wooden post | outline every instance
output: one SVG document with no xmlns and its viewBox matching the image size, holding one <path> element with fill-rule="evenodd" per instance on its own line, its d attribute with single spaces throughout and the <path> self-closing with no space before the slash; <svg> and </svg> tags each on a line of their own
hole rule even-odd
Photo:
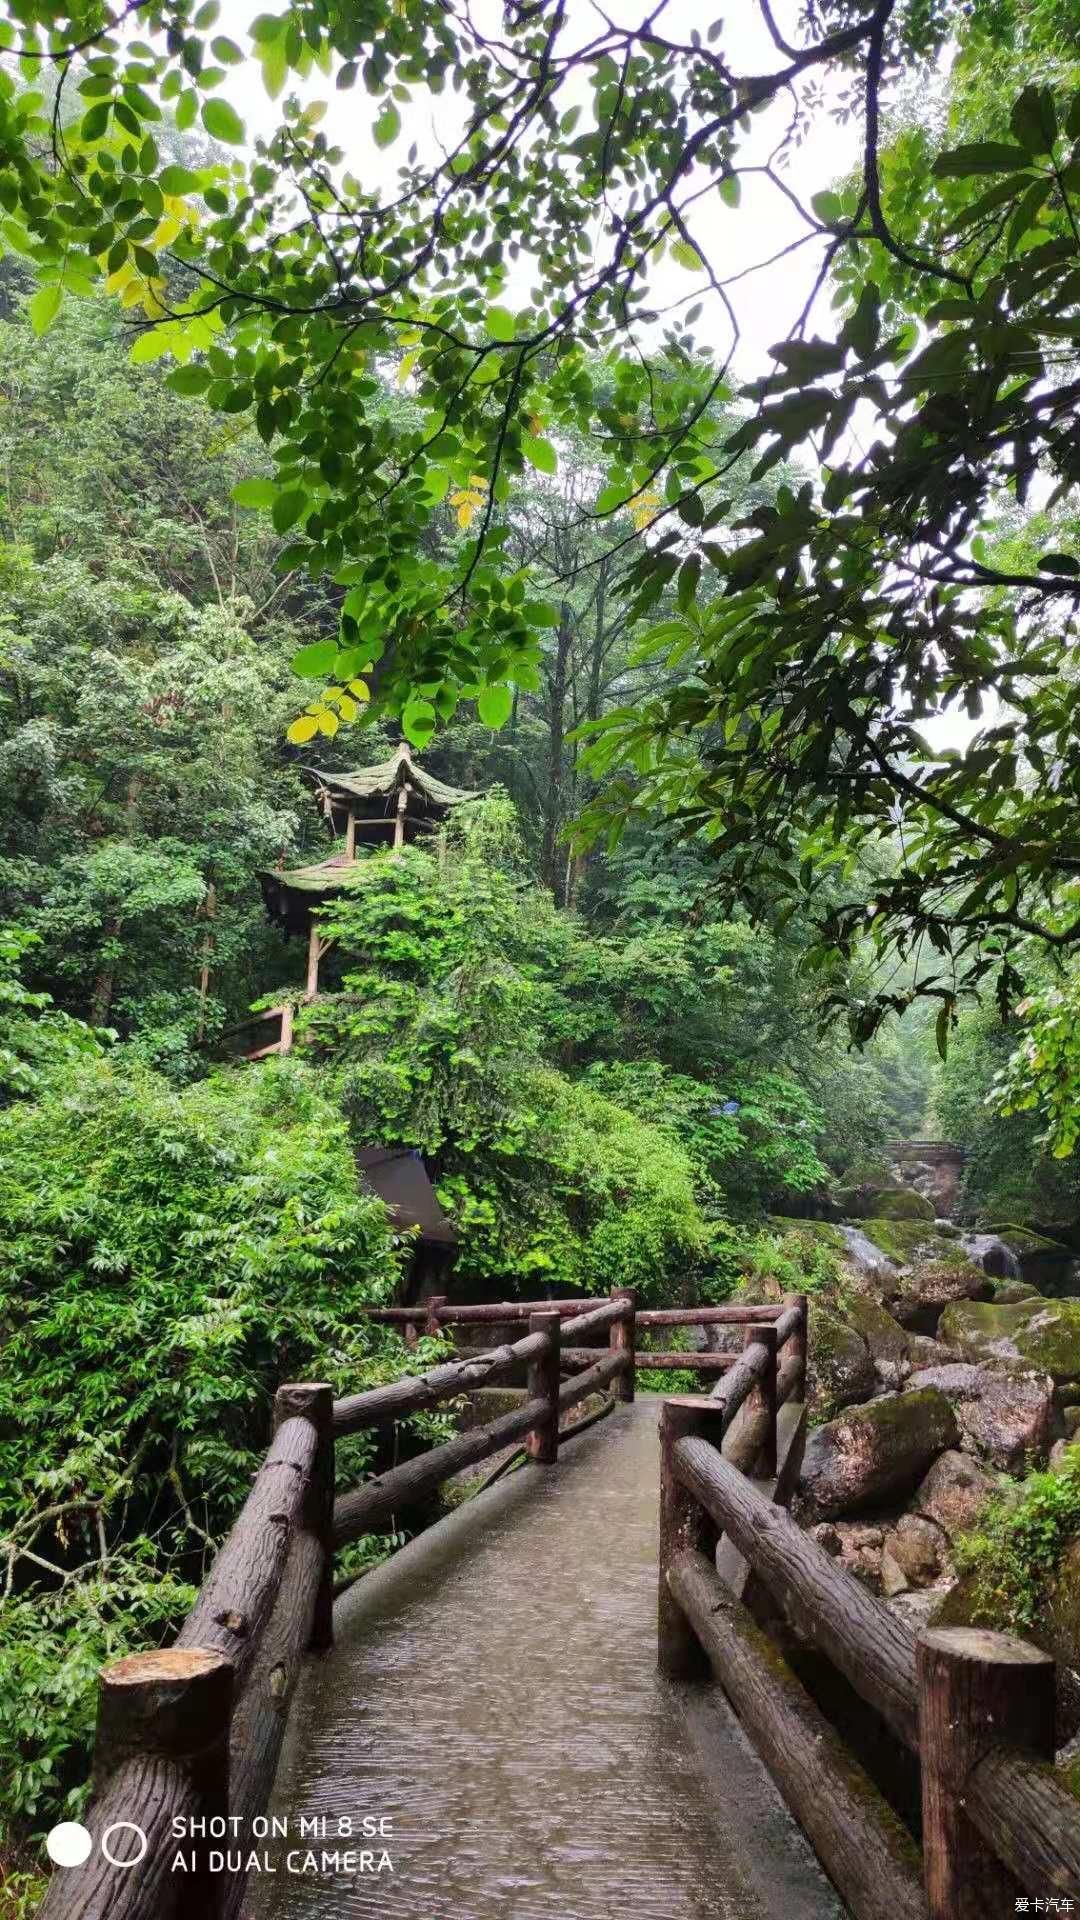
<svg viewBox="0 0 1080 1920">
<path fill-rule="evenodd" d="M 417 1322 L 413 1318 L 403 1322 L 403 1337 L 406 1345 L 412 1349 L 418 1344 Z"/>
<path fill-rule="evenodd" d="M 924 1873 L 929 1920 L 983 1920 L 992 1913 L 1011 1911 L 1018 1888 L 965 1814 L 965 1789 L 969 1774 L 992 1746 L 1003 1744 L 1052 1763 L 1054 1758 L 1055 1664 L 1050 1655 L 1011 1634 L 973 1628 L 925 1629 L 917 1644 L 918 1734 L 922 1776 Z"/>
<path fill-rule="evenodd" d="M 393 847 L 396 852 L 405 844 L 405 835 L 406 813 L 408 798 L 411 788 L 406 784 L 399 789 L 394 827 Z"/>
<path fill-rule="evenodd" d="M 767 1418 L 767 1433 L 760 1457 L 759 1473 L 762 1478 L 771 1479 L 776 1475 L 777 1453 L 776 1432 L 777 1398 L 777 1330 L 774 1323 L 747 1326 L 744 1338 L 744 1349 L 756 1344 L 764 1345 L 769 1353 L 769 1360 L 762 1378 L 750 1391 L 744 1403 L 751 1415 L 758 1410 L 764 1412 Z"/>
<path fill-rule="evenodd" d="M 627 1312 L 612 1324 L 609 1333 L 609 1348 L 613 1351 L 620 1351 L 629 1354 L 629 1364 L 613 1381 L 613 1391 L 616 1398 L 622 1402 L 633 1403 L 635 1395 L 636 1360 L 635 1356 L 636 1334 L 636 1295 L 632 1288 L 612 1289 L 612 1299 L 623 1299 L 628 1303 Z"/>
<path fill-rule="evenodd" d="M 440 1332 L 439 1311 L 448 1305 L 448 1295 L 432 1295 L 427 1302 L 427 1317 L 425 1327 L 425 1333 L 430 1336 L 437 1336 Z"/>
<path fill-rule="evenodd" d="M 94 1760 L 94 1799 L 83 1817 L 96 1843 L 78 1878 L 77 1896 L 65 1873 L 54 1875 L 42 1909 L 43 1920 L 59 1920 L 75 1911 L 89 1920 L 121 1915 L 126 1920 L 150 1911 L 172 1920 L 184 1905 L 210 1920 L 219 1920 L 230 1888 L 230 1875 L 208 1872 L 209 1839 L 203 1835 L 186 1844 L 195 1857 L 194 1871 L 183 1874 L 183 1904 L 178 1879 L 168 1871 L 174 1822 L 229 1816 L 229 1744 L 234 1680 L 232 1663 L 216 1650 L 173 1648 L 124 1657 L 101 1669 Z"/>
<path fill-rule="evenodd" d="M 345 847 L 346 860 L 350 862 L 355 861 L 356 821 L 355 815 L 350 808 L 347 817 Z"/>
<path fill-rule="evenodd" d="M 321 947 L 318 925 L 312 921 L 309 934 L 306 987 L 306 994 L 309 999 L 316 997 L 318 990 L 319 966 Z"/>
<path fill-rule="evenodd" d="M 291 1003 L 284 1003 L 280 1009 L 281 1019 L 280 1037 L 278 1051 L 283 1055 L 291 1051 L 293 1044 L 293 1031 L 294 1013 Z"/>
<path fill-rule="evenodd" d="M 808 1299 L 806 1295 L 797 1293 L 784 1296 L 784 1309 L 798 1308 L 801 1318 L 801 1330 L 789 1337 L 784 1350 L 784 1360 L 787 1365 L 789 1355 L 796 1357 L 800 1368 L 798 1380 L 790 1397 L 798 1401 L 806 1401 L 806 1372 L 808 1345 Z"/>
<path fill-rule="evenodd" d="M 529 1335 L 542 1334 L 547 1338 L 547 1350 L 528 1366 L 526 1396 L 530 1400 L 542 1397 L 548 1401 L 548 1413 L 543 1423 L 526 1435 L 525 1445 L 528 1456 L 539 1464 L 554 1464 L 558 1456 L 560 1364 L 560 1314 L 556 1311 L 531 1313 L 528 1323 Z"/>
<path fill-rule="evenodd" d="M 724 1420 L 723 1408 L 708 1397 L 676 1396 L 664 1400 L 660 1423 L 660 1508 L 658 1608 L 658 1666 L 670 1678 L 698 1678 L 708 1674 L 708 1660 L 668 1585 L 668 1573 L 677 1556 L 695 1549 L 713 1561 L 719 1532 L 707 1511 L 676 1479 L 673 1456 L 676 1443 L 684 1437 L 699 1436 L 720 1445 Z"/>
<path fill-rule="evenodd" d="M 275 1395 L 273 1423 L 274 1434 L 287 1419 L 297 1416 L 307 1419 L 316 1430 L 318 1442 L 304 1526 L 319 1541 L 323 1556 L 322 1573 L 314 1604 L 309 1645 L 313 1651 L 325 1651 L 333 1646 L 333 1513 L 335 1494 L 335 1461 L 333 1415 L 334 1391 L 329 1383 L 293 1382 L 281 1386 Z"/>
</svg>

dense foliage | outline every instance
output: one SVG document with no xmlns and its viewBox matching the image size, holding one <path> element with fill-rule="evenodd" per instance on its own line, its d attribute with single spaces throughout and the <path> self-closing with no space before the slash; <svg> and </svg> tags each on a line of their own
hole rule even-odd
<svg viewBox="0 0 1080 1920">
<path fill-rule="evenodd" d="M 226 1074 L 180 1092 L 140 1064 L 115 1057 L 69 1068 L 40 1095 L 0 1110 L 0 1336 L 6 1357 L 0 1388 L 0 1534 L 3 1538 L 0 1731 L 7 1828 L 53 1814 L 83 1777 L 96 1667 L 105 1653 L 159 1638 L 183 1616 L 211 1549 L 240 1503 L 253 1464 L 266 1441 L 273 1390 L 282 1378 L 318 1375 L 345 1384 L 402 1370 L 400 1343 L 365 1326 L 358 1307 L 390 1296 L 400 1261 L 380 1203 L 358 1191 L 344 1124 L 303 1071 L 283 1067 L 256 1075 Z"/>
<path fill-rule="evenodd" d="M 1080 1041 L 1077 679 L 1080 115 L 1074 24 L 1064 0 L 840 0 L 745 8 L 682 41 L 656 10 L 623 24 L 554 1 L 504 8 L 497 36 L 444 0 L 293 0 L 234 42 L 211 0 L 156 0 L 112 13 L 92 0 L 0 0 L 0 1568 L 0 1764 L 6 1790 L 0 1858 L 78 1800 L 99 1660 L 171 1633 L 239 1501 L 280 1378 L 309 1372 L 354 1386 L 416 1363 L 358 1311 L 415 1279 L 413 1256 L 355 1172 L 356 1148 L 399 1144 L 420 1154 L 459 1233 L 454 1283 L 470 1294 L 637 1286 L 642 1299 L 840 1286 L 835 1244 L 791 1222 L 927 1124 L 969 1147 L 964 1202 L 974 1214 L 1075 1230 Z M 309 776 L 380 760 L 404 736 L 438 775 L 485 794 L 424 845 L 362 859 L 323 917 L 322 998 L 305 1002 L 299 960 L 265 921 L 256 874 L 333 852 Z M 744 193 L 776 195 L 797 223 L 784 260 L 807 277 L 801 317 L 740 382 L 739 280 L 723 244 Z M 1076 1520 L 1074 1467 L 989 1526 L 970 1562 L 1026 1623 L 1025 1552 L 1041 1564 Z M 230 1069 L 216 1056 L 229 1023 L 288 996 L 297 1008 L 292 1061 Z M 805 199 L 797 157 L 826 113 L 854 131 L 852 176 Z M 319 100 L 368 91 L 373 152 L 345 153 Z M 260 67 L 269 123 L 246 130 L 228 99 L 232 69 Z"/>
</svg>

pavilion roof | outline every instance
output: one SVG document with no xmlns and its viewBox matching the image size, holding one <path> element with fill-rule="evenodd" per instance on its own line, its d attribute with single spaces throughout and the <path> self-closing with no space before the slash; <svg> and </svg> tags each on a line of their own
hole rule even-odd
<svg viewBox="0 0 1080 1920">
<path fill-rule="evenodd" d="M 390 795 L 407 783 L 437 805 L 448 808 L 480 796 L 477 792 L 456 787 L 440 780 L 414 759 L 407 744 L 402 743 L 389 760 L 349 772 L 328 771 L 312 768 L 305 769 L 323 790 L 343 800 L 369 800 L 380 795 Z"/>
</svg>

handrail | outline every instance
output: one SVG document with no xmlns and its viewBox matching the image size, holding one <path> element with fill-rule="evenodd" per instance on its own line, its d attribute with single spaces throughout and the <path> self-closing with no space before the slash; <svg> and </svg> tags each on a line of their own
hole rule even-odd
<svg viewBox="0 0 1080 1920">
<path fill-rule="evenodd" d="M 663 1425 L 659 1658 L 666 1672 L 684 1674 L 704 1659 L 725 1688 L 856 1920 L 871 1920 L 884 1911 L 939 1920 L 978 1920 L 1013 1882 L 1044 1894 L 1080 1894 L 1080 1803 L 1054 1765 L 1055 1669 L 1050 1657 L 1015 1636 L 973 1629 L 927 1629 L 917 1636 L 724 1458 L 719 1445 L 731 1417 L 722 1400 L 677 1398 L 665 1402 Z M 722 1531 L 801 1638 L 823 1652 L 921 1764 L 924 1848 L 916 1870 L 897 1822 L 769 1642 L 714 1568 L 716 1541 Z"/>
<path fill-rule="evenodd" d="M 208 1822 L 227 1818 L 242 1837 L 267 1806 L 295 1680 L 305 1652 L 332 1644 L 333 1551 L 436 1489 L 448 1477 L 523 1438 L 531 1458 L 544 1465 L 558 1458 L 560 1415 L 597 1391 L 634 1398 L 638 1315 L 633 1291 L 624 1289 L 603 1300 L 454 1309 L 439 1301 L 415 1309 L 374 1309 L 371 1315 L 410 1325 L 528 1318 L 524 1337 L 367 1391 L 335 1399 L 328 1383 L 288 1383 L 276 1393 L 273 1439 L 235 1524 L 217 1556 L 173 1648 L 120 1660 L 102 1669 L 94 1764 L 95 1792 L 84 1820 L 96 1843 L 115 1821 L 144 1828 L 148 1846 L 137 1864 L 117 1869 L 96 1845 L 93 1865 L 77 1879 L 55 1875 L 41 1910 L 42 1920 L 182 1920 L 194 1910 L 212 1920 L 237 1920 L 245 1895 L 245 1869 L 209 1872 Z M 805 1299 L 777 1305 L 677 1310 L 681 1321 L 747 1326 L 749 1343 L 740 1356 L 642 1353 L 642 1364 L 724 1371 L 717 1409 L 741 1465 L 775 1455 L 778 1406 L 804 1384 Z M 524 1404 L 335 1497 L 335 1439 L 431 1409 L 526 1369 Z M 606 1332 L 608 1350 L 562 1344 Z M 189 1870 L 170 1871 L 180 1832 Z M 658 1325 L 676 1324 L 662 1309 Z M 574 1372 L 561 1379 L 563 1359 Z"/>
</svg>

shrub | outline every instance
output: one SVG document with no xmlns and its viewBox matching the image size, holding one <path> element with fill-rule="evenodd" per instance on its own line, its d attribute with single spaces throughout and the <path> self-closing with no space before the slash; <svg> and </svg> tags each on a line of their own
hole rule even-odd
<svg viewBox="0 0 1080 1920">
<path fill-rule="evenodd" d="M 1070 1540 L 1080 1532 L 1080 1448 L 1069 1448 L 1059 1471 L 1030 1474 L 1016 1492 L 1007 1492 L 987 1507 L 977 1529 L 957 1540 L 955 1555 L 958 1570 L 971 1576 L 972 1617 L 1000 1628 L 1033 1629 L 1040 1620 L 1048 1590 Z"/>
<path fill-rule="evenodd" d="M 180 1092 L 145 1068 L 102 1058 L 87 1062 L 31 1102 L 0 1111 L 0 1339 L 6 1354 L 0 1389 L 0 1524 L 8 1557 L 8 1591 L 0 1609 L 0 1775 L 11 1782 L 4 1810 L 17 1829 L 55 1818 L 84 1773 L 97 1666 L 103 1657 L 168 1637 L 184 1613 L 210 1553 L 237 1510 L 268 1435 L 272 1391 L 284 1377 L 324 1377 L 349 1388 L 400 1373 L 408 1362 L 400 1342 L 362 1320 L 360 1305 L 389 1297 L 399 1262 L 382 1203 L 359 1192 L 345 1125 L 306 1070 L 290 1063 L 230 1072 Z"/>
</svg>

